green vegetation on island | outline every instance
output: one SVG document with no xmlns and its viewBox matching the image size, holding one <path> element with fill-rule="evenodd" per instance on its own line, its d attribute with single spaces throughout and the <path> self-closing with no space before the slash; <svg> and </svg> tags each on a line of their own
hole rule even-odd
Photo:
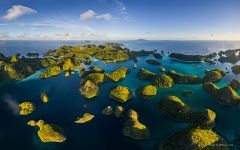
<svg viewBox="0 0 240 150">
<path fill-rule="evenodd" d="M 41 61 L 41 59 L 39 58 L 23 58 L 25 57 L 20 58 L 18 54 L 10 56 L 11 57 L 6 57 L 2 54 L 0 53 L 1 54 L 0 63 L 0 81 L 9 81 L 22 80 L 29 76 L 33 74 L 38 70 L 42 68 Z"/>
<path fill-rule="evenodd" d="M 157 76 L 156 74 L 143 68 L 141 68 L 137 74 L 137 77 L 141 80 L 151 81 L 153 78 Z"/>
<path fill-rule="evenodd" d="M 101 68 L 96 66 L 91 66 L 90 69 L 93 73 L 94 72 L 103 73 L 105 71 Z"/>
<path fill-rule="evenodd" d="M 150 134 L 148 129 L 146 125 L 143 124 L 139 121 L 138 114 L 135 110 L 131 109 L 130 109 L 127 114 L 127 117 L 123 127 L 123 130 L 122 131 L 124 135 L 134 139 L 146 139 L 148 138 Z"/>
<path fill-rule="evenodd" d="M 114 100 L 121 103 L 125 103 L 127 101 L 132 98 L 133 95 L 131 90 L 124 86 L 117 86 L 113 88 L 110 92 L 110 93 L 109 97 Z"/>
<path fill-rule="evenodd" d="M 236 79 L 234 79 L 230 82 L 229 86 L 232 87 L 233 90 L 238 91 L 240 88 L 240 81 Z"/>
<path fill-rule="evenodd" d="M 174 83 L 179 84 L 198 84 L 202 83 L 202 78 L 198 76 L 194 75 L 184 75 L 180 73 L 175 72 L 177 71 L 171 70 L 167 73 L 174 81 Z"/>
<path fill-rule="evenodd" d="M 180 122 L 184 122 L 188 123 L 193 127 L 198 128 L 211 129 L 215 126 L 215 122 L 216 114 L 212 110 L 208 109 L 203 110 L 199 111 L 195 111 L 189 106 L 182 101 L 182 100 L 175 96 L 168 96 L 159 101 L 159 109 L 162 114 L 176 121 Z"/>
<path fill-rule="evenodd" d="M 20 115 L 27 115 L 31 113 L 35 110 L 35 105 L 31 102 L 24 102 L 20 104 L 19 103 Z"/>
<path fill-rule="evenodd" d="M 158 66 L 162 64 L 158 61 L 154 59 L 149 59 L 147 60 L 146 61 L 146 62 L 152 65 L 157 65 Z"/>
<path fill-rule="evenodd" d="M 215 83 L 221 81 L 223 77 L 224 76 L 226 75 L 225 71 L 224 71 L 220 69 L 214 69 L 212 70 L 206 70 L 205 73 L 206 74 L 203 78 L 203 82 L 211 82 Z"/>
<path fill-rule="evenodd" d="M 159 146 L 159 150 L 229 150 L 228 145 L 224 139 L 211 130 L 206 129 L 194 128 L 187 128 L 175 133 L 163 141 Z"/>
<path fill-rule="evenodd" d="M 54 67 L 50 67 L 45 71 L 40 74 L 40 78 L 43 79 L 49 78 L 55 76 L 59 75 L 62 71 L 60 67 L 58 66 L 52 66 Z"/>
<path fill-rule="evenodd" d="M 80 124 L 81 124 L 91 121 L 94 117 L 95 116 L 89 113 L 84 113 L 82 117 L 78 117 L 76 121 L 74 122 Z"/>
<path fill-rule="evenodd" d="M 152 80 L 152 84 L 157 87 L 164 88 L 169 88 L 173 86 L 174 86 L 174 82 L 172 78 L 170 76 L 163 74 L 161 75 L 160 75 L 156 77 L 155 76 Z"/>
<path fill-rule="evenodd" d="M 160 67 L 159 70 L 161 72 L 165 72 L 167 70 L 163 67 Z"/>
<path fill-rule="evenodd" d="M 124 67 L 120 67 L 120 68 L 110 73 L 107 73 L 106 76 L 112 80 L 115 81 L 119 81 L 125 78 L 128 71 L 128 68 Z"/>
<path fill-rule="evenodd" d="M 81 86 L 79 90 L 80 90 L 80 92 L 84 97 L 89 99 L 94 97 L 98 95 L 99 91 L 99 89 L 98 85 L 97 85 L 93 82 L 90 80 L 86 80 Z"/>
<path fill-rule="evenodd" d="M 149 99 L 156 95 L 157 93 L 157 88 L 155 86 L 151 85 L 149 85 L 141 87 L 136 90 L 136 95 L 144 99 Z"/>
<path fill-rule="evenodd" d="M 38 126 L 39 128 L 38 133 L 37 131 L 38 136 L 42 142 L 64 142 L 66 139 L 64 132 L 64 130 L 58 126 L 54 124 L 48 124 L 46 123 L 42 120 L 40 120 L 36 122 L 32 120 L 27 123 L 30 126 Z"/>
<path fill-rule="evenodd" d="M 240 75 L 240 65 L 235 65 L 231 67 L 231 69 L 233 73 L 238 75 L 239 73 Z"/>
<path fill-rule="evenodd" d="M 175 96 L 168 96 L 163 99 L 160 100 L 159 105 L 159 109 L 161 113 L 167 116 L 176 121 L 189 121 L 189 118 L 192 111 L 192 108 L 183 102 L 182 100 Z"/>
<path fill-rule="evenodd" d="M 206 61 L 206 62 L 211 60 L 212 59 L 218 55 L 215 53 L 214 53 L 207 55 L 188 55 L 177 53 L 172 53 L 168 56 L 171 58 L 183 61 L 197 62 Z"/>
<path fill-rule="evenodd" d="M 88 74 L 85 78 L 84 76 L 84 80 L 90 80 L 96 84 L 97 85 L 104 83 L 106 80 L 105 74 L 103 73 L 92 73 Z"/>
<path fill-rule="evenodd" d="M 75 69 L 75 65 L 69 57 L 64 63 L 62 67 L 62 69 L 66 71 L 73 70 Z"/>
<path fill-rule="evenodd" d="M 201 111 L 196 111 L 191 113 L 190 116 L 190 121 L 192 126 L 195 127 L 202 128 L 211 129 L 215 126 L 215 122 L 216 114 L 215 112 L 209 109 L 205 109 Z"/>
<path fill-rule="evenodd" d="M 230 86 L 226 86 L 221 88 L 217 87 L 214 83 L 208 82 L 210 83 L 206 83 L 202 86 L 203 90 L 215 97 L 217 101 L 221 104 L 231 106 L 239 106 L 240 102 L 240 97 L 236 91 Z"/>
<path fill-rule="evenodd" d="M 115 107 L 114 113 L 115 117 L 120 118 L 121 116 L 122 118 L 124 114 L 123 114 L 125 109 L 123 107 L 118 105 L 118 106 Z"/>
<path fill-rule="evenodd" d="M 66 71 L 64 76 L 67 77 L 71 76 L 70 75 L 69 71 Z"/>
<path fill-rule="evenodd" d="M 45 93 L 41 93 L 41 98 L 42 102 L 47 103 L 49 100 L 48 95 Z"/>
<path fill-rule="evenodd" d="M 136 62 L 138 57 L 147 56 L 155 53 L 152 51 L 144 51 L 146 50 L 138 51 L 131 51 L 127 48 L 123 48 L 121 44 L 115 43 L 105 43 L 107 44 L 93 45 L 82 45 L 72 46 L 64 45 L 56 49 L 50 49 L 45 53 L 43 58 L 39 58 L 39 53 L 31 53 L 27 54 L 29 58 L 22 57 L 18 54 L 7 57 L 0 53 L 1 54 L 0 59 L 0 80 L 4 81 L 7 80 L 22 80 L 39 70 L 45 68 L 46 70 L 41 73 L 39 77 L 43 79 L 59 75 L 63 70 L 66 71 L 65 76 L 68 77 L 71 71 L 76 69 L 83 72 L 84 68 L 80 64 L 90 65 L 95 57 L 96 58 L 99 59 L 105 63 L 110 63 L 124 61 L 131 59 Z"/>
</svg>

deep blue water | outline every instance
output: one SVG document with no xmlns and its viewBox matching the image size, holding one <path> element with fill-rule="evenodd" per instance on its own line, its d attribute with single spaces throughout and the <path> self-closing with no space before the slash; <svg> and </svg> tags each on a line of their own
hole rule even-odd
<svg viewBox="0 0 240 150">
<path fill-rule="evenodd" d="M 133 92 L 139 87 L 148 83 L 137 79 L 136 75 L 141 66 L 160 75 L 159 68 L 145 63 L 146 59 L 152 58 L 152 56 L 139 58 L 138 68 L 132 68 L 132 61 L 109 64 L 104 64 L 99 61 L 94 62 L 92 65 L 102 67 L 107 73 L 121 66 L 129 67 L 130 71 L 126 78 L 119 82 L 115 83 L 108 81 L 100 86 L 100 95 L 92 100 L 88 100 L 82 97 L 79 91 L 80 83 L 80 78 L 77 73 L 67 78 L 62 74 L 57 77 L 41 80 L 38 78 L 39 72 L 38 72 L 25 80 L 14 83 L 4 84 L 0 86 L 0 150 L 13 150 L 17 149 L 36 150 L 61 150 L 65 149 L 72 150 L 86 149 L 90 150 L 101 149 L 106 150 L 119 149 L 128 149 L 135 150 L 146 149 L 155 150 L 160 142 L 165 138 L 174 132 L 186 127 L 186 124 L 175 122 L 165 117 L 159 113 L 157 106 L 159 99 L 167 95 L 176 95 L 182 99 L 196 110 L 200 110 L 209 108 L 216 112 L 217 116 L 216 121 L 216 125 L 213 130 L 226 139 L 229 144 L 235 144 L 230 148 L 238 150 L 237 146 L 236 139 L 240 140 L 239 136 L 240 132 L 239 125 L 240 127 L 240 109 L 222 106 L 217 103 L 214 98 L 206 93 L 201 89 L 201 85 L 176 85 L 172 88 L 168 89 L 158 89 L 158 95 L 146 102 L 135 97 L 123 105 L 125 109 L 133 108 L 138 112 L 142 123 L 148 126 L 150 133 L 149 139 L 137 141 L 124 136 L 121 131 L 122 130 L 123 120 L 112 117 L 106 116 L 101 113 L 102 109 L 108 105 L 120 105 L 108 98 L 111 87 L 118 85 L 123 85 L 128 86 Z M 156 49 L 168 51 L 173 51 L 195 54 L 206 54 L 228 49 L 240 48 L 240 42 L 219 42 L 197 41 L 125 41 L 124 44 L 133 50 L 139 50 L 143 49 L 150 50 Z M 223 68 L 227 67 L 230 71 L 218 85 L 221 86 L 227 85 L 233 78 L 239 79 L 239 76 L 232 74 L 230 69 L 231 64 L 226 63 L 222 64 L 210 65 L 206 63 L 185 63 L 169 59 L 166 55 L 160 61 L 167 70 L 173 69 L 184 74 L 193 74 L 203 76 L 205 69 Z M 53 123 L 58 125 L 64 129 L 68 139 L 62 143 L 42 143 L 36 135 L 37 130 L 25 124 L 31 119 L 37 120 L 42 119 L 49 123 Z M 60 45 L 65 44 L 78 44 L 81 42 L 73 41 L 33 42 L 28 41 L 4 41 L 0 46 L 4 53 L 9 55 L 13 53 L 19 52 L 23 53 L 32 50 L 38 50 L 39 53 L 50 48 L 56 48 Z M 36 105 L 36 111 L 27 116 L 19 116 L 14 113 L 16 104 L 24 101 L 33 101 Z M 88 123 L 79 125 L 74 123 L 75 119 L 79 116 L 86 112 L 89 112 L 95 115 L 94 119 Z M 43 104 L 40 100 L 40 92 L 47 92 L 50 99 L 47 104 Z M 190 97 L 181 97 L 181 91 L 185 89 L 193 90 L 193 95 Z"/>
</svg>

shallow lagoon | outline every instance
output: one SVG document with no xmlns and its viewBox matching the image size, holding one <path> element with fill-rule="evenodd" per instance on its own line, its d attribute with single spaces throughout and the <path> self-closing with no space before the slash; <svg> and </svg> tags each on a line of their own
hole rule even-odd
<svg viewBox="0 0 240 150">
<path fill-rule="evenodd" d="M 240 133 L 239 127 L 240 125 L 240 118 L 239 120 L 240 110 L 236 108 L 226 107 L 219 105 L 214 98 L 206 93 L 201 89 L 201 85 L 176 85 L 172 88 L 168 89 L 162 89 L 158 88 L 158 94 L 152 100 L 142 100 L 136 97 L 133 98 L 128 102 L 123 105 L 126 109 L 130 108 L 134 108 L 139 114 L 141 122 L 147 125 L 150 131 L 150 135 L 149 139 L 140 141 L 130 139 L 122 134 L 122 130 L 123 120 L 119 120 L 113 117 L 106 116 L 100 112 L 108 105 L 115 106 L 119 104 L 108 98 L 109 94 L 111 88 L 117 85 L 123 85 L 128 86 L 133 92 L 140 86 L 148 84 L 148 82 L 141 81 L 136 78 L 136 74 L 141 67 L 145 68 L 158 74 L 162 74 L 159 70 L 159 66 L 154 66 L 146 63 L 145 60 L 152 58 L 152 56 L 147 57 L 140 57 L 137 68 L 132 68 L 133 61 L 108 64 L 104 64 L 99 61 L 95 62 L 91 65 L 100 67 L 109 72 L 121 66 L 129 67 L 130 71 L 126 78 L 119 82 L 114 82 L 108 81 L 100 86 L 100 92 L 99 96 L 93 99 L 89 100 L 82 97 L 79 91 L 80 83 L 80 77 L 76 73 L 68 78 L 64 77 L 64 73 L 56 77 L 44 80 L 38 79 L 39 72 L 22 81 L 16 83 L 2 84 L 0 87 L 1 103 L 0 108 L 1 112 L 0 116 L 2 120 L 0 126 L 0 145 L 4 145 L 4 149 L 52 149 L 56 150 L 67 149 L 136 149 L 157 149 L 158 144 L 165 138 L 175 132 L 188 126 L 183 123 L 177 123 L 160 114 L 157 107 L 159 99 L 167 95 L 176 95 L 182 99 L 196 110 L 200 110 L 205 108 L 209 108 L 216 112 L 217 116 L 216 121 L 216 126 L 212 129 L 227 140 L 229 144 L 236 145 L 231 149 L 238 149 L 235 139 L 240 138 L 235 135 Z M 169 59 L 166 55 L 161 61 L 167 70 L 173 69 L 184 74 L 193 74 L 203 76 L 205 69 L 224 68 L 228 67 L 229 72 L 218 85 L 223 86 L 227 84 L 234 78 L 240 78 L 230 72 L 230 64 L 222 64 L 212 65 L 205 63 L 187 63 Z M 37 120 L 42 119 L 47 122 L 56 124 L 63 128 L 68 139 L 63 143 L 42 143 L 36 135 L 36 131 L 25 123 L 31 119 Z M 19 116 L 12 114 L 14 108 L 14 101 L 18 103 L 24 101 L 33 101 L 36 105 L 36 111 L 27 116 Z M 88 123 L 79 125 L 74 123 L 75 119 L 79 116 L 86 112 L 89 112 L 95 115 L 94 119 Z M 41 92 L 47 92 L 50 99 L 47 104 L 43 104 L 40 99 Z M 181 91 L 186 89 L 194 91 L 192 97 L 182 97 Z M 11 110 L 6 103 L 6 101 L 11 106 Z"/>
</svg>

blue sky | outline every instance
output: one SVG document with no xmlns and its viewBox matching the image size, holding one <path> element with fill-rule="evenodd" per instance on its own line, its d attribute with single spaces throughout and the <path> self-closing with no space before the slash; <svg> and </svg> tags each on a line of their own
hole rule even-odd
<svg viewBox="0 0 240 150">
<path fill-rule="evenodd" d="M 112 40 L 123 39 L 139 39 L 139 38 L 159 40 L 240 40 L 240 0 L 0 0 L 0 39 L 18 39 L 51 40 L 57 39 L 70 40 L 103 40 L 108 39 Z"/>
</svg>

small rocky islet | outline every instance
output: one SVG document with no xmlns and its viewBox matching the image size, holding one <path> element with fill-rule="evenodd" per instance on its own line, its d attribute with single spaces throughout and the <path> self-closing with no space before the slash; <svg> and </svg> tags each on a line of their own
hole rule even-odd
<svg viewBox="0 0 240 150">
<path fill-rule="evenodd" d="M 37 121 L 37 122 L 33 120 L 30 120 L 27 124 L 30 126 L 38 126 L 38 128 L 39 128 L 37 133 L 39 137 L 42 142 L 64 142 L 66 139 L 66 137 L 64 133 L 64 130 L 58 126 L 54 124 L 48 124 L 46 123 L 42 120 Z"/>
<path fill-rule="evenodd" d="M 233 79 L 229 84 L 223 87 L 219 87 L 215 84 L 222 81 L 228 72 L 218 68 L 211 69 L 203 71 L 203 76 L 191 74 L 186 74 L 164 67 L 159 67 L 162 63 L 165 53 L 158 53 L 155 51 L 131 51 L 116 43 L 108 43 L 100 45 L 94 45 L 62 46 L 58 49 L 48 51 L 40 58 L 38 53 L 30 53 L 25 57 L 18 54 L 7 57 L 0 53 L 0 81 L 16 81 L 25 79 L 42 68 L 39 78 L 47 80 L 56 76 L 61 75 L 64 71 L 66 77 L 70 77 L 77 71 L 81 80 L 79 84 L 80 86 L 79 91 L 82 96 L 87 99 L 91 99 L 100 95 L 102 86 L 108 82 L 112 82 L 117 85 L 109 90 L 109 98 L 117 102 L 117 106 L 108 105 L 102 111 L 103 115 L 113 116 L 124 121 L 122 132 L 124 136 L 137 140 L 143 140 L 151 137 L 151 129 L 148 125 L 141 121 L 141 116 L 133 109 L 129 109 L 125 110 L 124 104 L 136 95 L 138 98 L 150 100 L 154 96 L 159 94 L 159 89 L 164 89 L 171 90 L 174 86 L 181 85 L 202 85 L 202 89 L 220 104 L 230 106 L 239 106 L 240 102 L 240 97 L 237 92 L 240 87 L 240 83 L 237 79 Z M 188 124 L 187 128 L 172 134 L 159 144 L 159 149 L 167 150 L 170 149 L 211 149 L 218 144 L 222 144 L 221 150 L 228 149 L 226 141 L 216 133 L 214 131 L 215 121 L 217 114 L 209 108 L 201 110 L 195 110 L 182 99 L 174 95 L 170 95 L 163 98 L 159 99 L 158 109 L 160 114 L 177 122 L 184 122 Z M 204 62 L 212 64 L 229 62 L 233 64 L 231 68 L 234 74 L 239 74 L 240 67 L 234 64 L 240 60 L 240 56 L 236 55 L 240 50 L 229 50 L 224 52 L 214 53 L 207 55 L 188 55 L 177 53 L 171 53 L 168 57 L 177 61 L 182 61 L 192 63 L 200 63 Z M 121 84 L 121 83 L 128 75 L 130 69 L 124 66 L 122 66 L 110 72 L 105 72 L 104 68 L 90 65 L 94 62 L 94 57 L 106 64 L 111 63 L 115 63 L 132 60 L 134 69 L 138 69 L 136 76 L 140 81 L 144 82 L 145 86 L 140 86 L 136 89 L 132 89 Z M 30 120 L 27 124 L 31 126 L 38 126 L 39 129 L 37 133 L 42 142 L 63 142 L 67 139 L 62 128 L 53 124 L 47 124 L 42 120 L 36 121 Z M 19 105 L 19 111 L 20 115 L 30 115 L 36 108 L 32 102 L 24 102 Z M 138 64 L 138 58 L 151 55 L 155 58 L 153 59 L 147 59 L 146 64 L 158 67 L 159 72 L 157 73 L 151 71 Z M 76 119 L 75 123 L 81 124 L 91 121 L 95 116 L 89 112 L 84 114 Z M 49 100 L 47 93 L 41 93 L 40 98 L 42 102 L 47 103 Z M 191 97 L 193 91 L 180 91 L 184 97 Z M 218 60 L 215 56 L 219 56 Z"/>
</svg>

